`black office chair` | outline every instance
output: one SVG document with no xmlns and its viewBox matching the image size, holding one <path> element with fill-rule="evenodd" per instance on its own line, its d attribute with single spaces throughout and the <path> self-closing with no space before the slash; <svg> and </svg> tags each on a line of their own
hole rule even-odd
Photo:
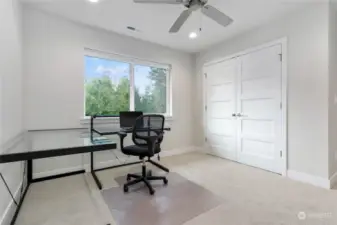
<svg viewBox="0 0 337 225">
<path fill-rule="evenodd" d="M 132 174 L 127 174 L 127 182 L 124 186 L 124 192 L 128 192 L 129 187 L 140 182 L 144 182 L 149 189 L 151 195 L 155 194 L 155 191 L 149 181 L 156 180 L 162 180 L 166 186 L 168 182 L 167 178 L 163 176 L 154 176 L 146 170 L 146 157 L 150 158 L 157 154 L 161 151 L 160 145 L 163 140 L 164 130 L 165 117 L 161 115 L 146 115 L 144 116 L 138 117 L 133 128 L 132 135 L 132 139 L 135 145 L 129 146 L 124 146 L 124 140 L 127 134 L 122 132 L 119 133 L 121 146 L 121 150 L 124 154 L 128 155 L 137 156 L 142 160 L 142 175 Z M 133 180 L 130 179 L 133 178 Z"/>
</svg>

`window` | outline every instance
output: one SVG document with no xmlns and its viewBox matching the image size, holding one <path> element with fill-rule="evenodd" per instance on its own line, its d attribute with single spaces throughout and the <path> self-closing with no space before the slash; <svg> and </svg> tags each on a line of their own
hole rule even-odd
<svg viewBox="0 0 337 225">
<path fill-rule="evenodd" d="M 169 80 L 169 66 L 155 65 L 150 63 L 142 62 L 136 62 L 132 59 L 116 60 L 108 56 L 104 57 L 91 54 L 85 57 L 85 116 L 98 115 L 108 115 L 117 116 L 120 111 L 142 111 L 145 113 L 154 113 L 170 115 Z"/>
<path fill-rule="evenodd" d="M 146 66 L 136 65 L 134 67 L 134 84 L 135 92 L 134 97 L 135 111 L 142 111 L 145 113 L 154 113 L 152 112 L 164 114 L 167 112 L 167 101 L 166 97 L 167 93 L 166 86 L 167 79 L 166 78 L 167 70 L 162 68 L 158 68 Z"/>
</svg>

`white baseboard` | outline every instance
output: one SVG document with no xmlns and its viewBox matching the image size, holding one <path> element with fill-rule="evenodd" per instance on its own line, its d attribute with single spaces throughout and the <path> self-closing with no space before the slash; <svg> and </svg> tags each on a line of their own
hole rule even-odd
<svg viewBox="0 0 337 225">
<path fill-rule="evenodd" d="M 139 158 L 135 157 L 131 157 L 133 158 L 131 159 L 126 160 L 125 158 L 119 159 L 121 160 L 115 159 L 111 160 L 102 162 L 95 162 L 95 169 L 99 169 L 113 166 L 120 165 L 120 161 L 122 161 L 126 163 L 130 163 L 134 162 L 139 161 Z M 86 164 L 83 166 L 86 172 L 90 172 L 90 165 L 88 164 Z"/>
<path fill-rule="evenodd" d="M 165 157 L 177 155 L 189 153 L 199 151 L 198 147 L 192 146 L 188 147 L 180 148 L 168 150 L 163 150 L 160 154 L 161 157 Z"/>
<path fill-rule="evenodd" d="M 168 150 L 163 150 L 160 154 L 161 157 L 166 157 L 176 155 L 184 154 L 189 153 L 194 151 L 198 151 L 196 147 L 185 147 L 187 148 L 183 148 Z M 121 164 L 120 163 L 120 161 L 116 159 L 111 160 L 102 162 L 95 162 L 95 169 L 98 169 L 112 166 Z M 139 160 L 138 157 L 132 157 L 125 161 L 125 163 L 129 163 L 138 161 Z M 88 172 L 90 171 L 90 165 L 88 164 L 87 163 L 84 167 L 87 173 Z M 124 158 L 120 160 L 122 161 L 125 160 Z"/>
<path fill-rule="evenodd" d="M 85 170 L 85 172 L 90 172 L 90 164 L 82 164 L 84 165 L 79 165 L 74 167 L 70 167 L 52 170 L 35 173 L 33 174 L 33 178 L 35 179 L 39 178 L 52 176 L 60 174 L 68 173 L 83 170 Z M 95 162 L 95 169 L 99 169 L 120 164 L 119 160 L 115 159 L 111 160 L 102 162 Z M 131 159 L 130 161 L 126 161 L 128 162 L 132 162 Z"/>
<path fill-rule="evenodd" d="M 203 153 L 207 154 L 208 152 L 207 147 L 195 146 L 196 147 L 192 147 L 194 148 L 196 152 Z"/>
<path fill-rule="evenodd" d="M 86 172 L 90 172 L 90 166 L 89 164 L 85 164 L 83 165 L 79 165 L 75 167 L 57 169 L 55 170 L 46 171 L 33 174 L 34 179 L 37 178 L 52 176 L 59 174 L 67 173 L 76 171 L 84 169 Z M 189 147 L 180 148 L 169 150 L 163 150 L 160 154 L 161 157 L 165 157 L 189 153 L 191 152 L 202 151 L 202 148 L 191 146 Z M 112 166 L 121 164 L 119 163 L 121 162 L 117 159 L 112 159 L 114 160 L 110 160 L 101 162 L 95 162 L 95 169 L 98 169 Z M 137 161 L 139 159 L 135 157 L 136 158 L 131 158 L 126 161 L 126 163 L 131 162 Z M 122 161 L 125 160 L 123 157 Z"/>
<path fill-rule="evenodd" d="M 10 224 L 11 221 L 14 215 L 16 210 L 16 206 L 13 200 L 11 198 L 11 200 L 4 212 L 3 216 L 2 214 L 2 219 L 0 216 L 0 225 L 6 225 Z M 14 197 L 17 202 L 20 200 L 21 188 L 22 182 L 21 182 L 14 194 Z"/>
<path fill-rule="evenodd" d="M 83 166 L 82 165 L 78 165 L 80 166 L 64 168 L 58 169 L 47 171 L 40 172 L 36 173 L 33 173 L 33 177 L 34 179 L 46 177 L 52 176 L 60 174 L 72 172 L 76 171 L 83 170 Z"/>
<path fill-rule="evenodd" d="M 335 174 L 330 177 L 330 188 L 332 188 L 337 187 L 337 171 Z"/>
<path fill-rule="evenodd" d="M 287 172 L 287 176 L 291 179 L 305 183 L 311 184 L 315 186 L 327 189 L 330 189 L 331 185 L 330 184 L 330 180 L 328 179 L 304 173 L 291 170 L 288 170 Z"/>
</svg>

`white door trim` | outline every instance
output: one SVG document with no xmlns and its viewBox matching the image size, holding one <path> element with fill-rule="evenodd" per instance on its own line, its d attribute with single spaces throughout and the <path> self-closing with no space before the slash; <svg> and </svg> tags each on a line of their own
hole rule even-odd
<svg viewBox="0 0 337 225">
<path fill-rule="evenodd" d="M 282 122 L 282 162 L 283 160 L 282 176 L 287 176 L 288 161 L 287 128 L 287 100 L 288 94 L 287 71 L 287 38 L 286 37 L 279 39 L 254 47 L 244 50 L 234 54 L 207 62 L 203 66 L 203 68 L 220 62 L 235 58 L 257 51 L 276 45 L 281 45 L 282 51 L 282 81 L 281 85 L 282 97 L 281 95 L 282 103 L 282 108 L 281 112 Z M 204 135 L 204 139 L 206 139 L 206 133 L 205 131 L 207 126 L 206 121 L 205 104 L 206 106 L 206 93 L 207 95 L 205 76 L 203 70 L 202 74 L 203 78 L 202 83 L 203 81 L 203 119 Z M 206 143 L 204 142 L 206 147 Z"/>
</svg>

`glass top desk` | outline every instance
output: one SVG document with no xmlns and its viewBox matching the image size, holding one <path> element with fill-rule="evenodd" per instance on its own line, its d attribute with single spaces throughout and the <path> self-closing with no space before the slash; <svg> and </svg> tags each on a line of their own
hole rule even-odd
<svg viewBox="0 0 337 225">
<path fill-rule="evenodd" d="M 6 163 L 29 160 L 53 157 L 76 154 L 87 153 L 98 151 L 109 150 L 117 148 L 117 143 L 107 137 L 103 137 L 91 136 L 88 131 L 80 130 L 57 130 L 55 131 L 45 131 L 29 132 L 25 133 L 23 138 L 17 141 L 20 142 L 24 142 L 26 148 L 11 148 L 0 154 L 0 163 Z M 42 132 L 44 140 L 41 139 Z"/>
<path fill-rule="evenodd" d="M 54 130 L 44 131 L 32 131 L 26 132 L 20 140 L 16 140 L 17 143 L 13 143 L 11 148 L 7 149 L 3 152 L 0 152 L 0 164 L 22 161 L 27 162 L 27 174 L 28 182 L 34 182 L 32 175 L 33 173 L 33 160 L 38 159 L 56 157 L 69 155 L 89 153 L 90 155 L 90 168 L 93 176 L 99 189 L 103 188 L 95 173 L 94 164 L 94 153 L 96 152 L 117 149 L 117 144 L 115 140 L 111 138 L 111 135 L 116 135 L 120 132 L 131 133 L 133 130 L 125 130 L 118 127 L 113 128 L 89 129 Z M 15 148 L 15 144 L 24 143 L 24 148 Z M 164 130 L 170 130 L 170 128 L 165 128 Z M 147 130 L 152 128 L 143 128 Z M 57 175 L 58 178 L 63 175 Z M 53 175 L 50 179 L 55 177 Z"/>
<path fill-rule="evenodd" d="M 91 135 L 89 131 L 84 129 L 74 130 L 64 130 L 42 131 L 27 132 L 18 140 L 16 140 L 16 143 L 12 143 L 11 148 L 5 150 L 4 152 L 0 153 L 0 164 L 5 163 L 9 163 L 21 161 L 25 161 L 27 166 L 27 182 L 30 183 L 74 174 L 83 173 L 85 170 L 64 174 L 62 174 L 45 178 L 33 179 L 33 160 L 38 159 L 55 157 L 78 154 L 90 153 L 90 165 L 91 173 L 99 189 L 102 189 L 102 185 L 95 173 L 93 155 L 94 152 L 117 149 L 117 143 L 113 140 L 103 136 Z M 24 147 L 19 148 L 15 146 L 20 144 Z"/>
<path fill-rule="evenodd" d="M 15 215 L 12 221 L 15 221 L 17 215 L 20 210 L 23 201 L 31 183 L 77 174 L 86 172 L 84 170 L 63 174 L 56 175 L 48 177 L 33 179 L 33 160 L 38 159 L 56 157 L 69 155 L 90 153 L 90 169 L 93 177 L 98 188 L 102 190 L 102 185 L 95 172 L 98 171 L 115 167 L 123 166 L 125 165 L 121 165 L 95 170 L 94 167 L 94 153 L 100 151 L 113 150 L 117 150 L 117 144 L 111 135 L 116 135 L 120 132 L 128 133 L 132 133 L 132 130 L 125 130 L 118 127 L 108 127 L 108 128 L 93 130 L 92 128 L 88 129 L 53 130 L 43 131 L 30 131 L 23 134 L 18 138 L 10 143 L 9 148 L 5 148 L 3 152 L 0 152 L 0 168 L 7 163 L 13 163 L 21 161 L 25 162 L 23 178 L 27 181 L 22 183 L 23 191 Z M 163 130 L 169 131 L 170 127 Z M 134 162 L 129 164 L 141 163 L 140 162 Z M 17 148 L 18 144 L 19 145 L 24 147 Z"/>
</svg>

